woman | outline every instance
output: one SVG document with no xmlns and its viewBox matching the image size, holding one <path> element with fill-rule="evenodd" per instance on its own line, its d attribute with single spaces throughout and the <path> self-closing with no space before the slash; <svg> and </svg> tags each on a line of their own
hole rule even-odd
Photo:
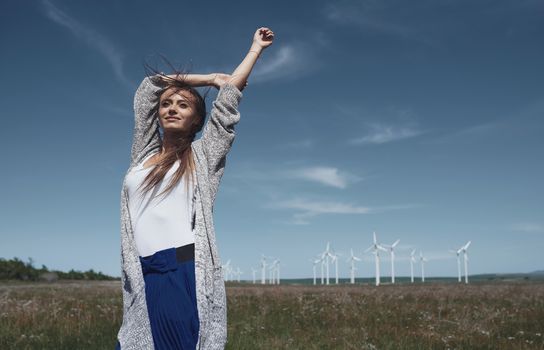
<svg viewBox="0 0 544 350">
<path fill-rule="evenodd" d="M 238 105 L 251 70 L 263 50 L 272 44 L 274 34 L 269 28 L 261 27 L 255 32 L 251 47 L 245 58 L 232 74 L 188 74 L 184 76 L 157 74 L 145 78 L 137 89 L 134 100 L 135 122 L 130 166 L 125 176 L 121 198 L 121 250 L 123 309 L 123 321 L 117 337 L 117 349 L 169 349 L 224 349 L 226 342 L 226 295 L 220 260 L 217 251 L 213 221 L 213 206 L 225 165 L 227 155 L 234 140 L 234 126 L 239 120 Z M 205 112 L 204 100 L 193 86 L 211 85 L 219 89 L 207 122 L 204 126 Z M 194 141 L 195 134 L 203 128 L 201 139 Z"/>
</svg>

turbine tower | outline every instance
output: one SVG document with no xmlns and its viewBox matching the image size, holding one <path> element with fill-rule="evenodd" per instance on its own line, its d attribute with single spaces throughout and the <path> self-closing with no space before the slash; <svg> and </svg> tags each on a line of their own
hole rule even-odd
<svg viewBox="0 0 544 350">
<path fill-rule="evenodd" d="M 380 283 L 380 269 L 379 265 L 380 261 L 379 256 L 379 250 L 387 251 L 387 250 L 377 243 L 377 239 L 374 231 L 373 234 L 374 243 L 368 248 L 364 251 L 367 252 L 373 249 L 373 254 L 375 255 L 376 275 L 376 285 L 377 287 Z"/>
<path fill-rule="evenodd" d="M 321 283 L 323 286 L 324 282 L 324 270 L 325 258 L 326 254 L 323 252 L 320 257 L 321 267 Z"/>
<path fill-rule="evenodd" d="M 264 254 L 261 254 L 261 284 L 265 284 L 266 282 L 266 268 L 267 264 L 266 262 L 266 258 Z"/>
<path fill-rule="evenodd" d="M 422 252 L 420 250 L 420 254 L 421 270 L 421 278 L 423 283 L 425 281 L 424 268 L 424 263 L 428 261 L 425 257 L 424 259 Z"/>
<path fill-rule="evenodd" d="M 394 248 L 400 241 L 400 239 L 398 239 L 391 245 L 384 245 L 386 244 L 382 245 L 390 250 L 391 258 L 391 283 L 394 284 L 395 282 L 394 260 L 395 258 L 394 252 Z"/>
<path fill-rule="evenodd" d="M 333 254 L 335 253 L 331 254 L 332 258 L 332 262 L 335 263 L 335 283 L 338 284 L 338 260 L 339 254 Z"/>
<path fill-rule="evenodd" d="M 280 284 L 280 259 L 276 259 L 274 262 L 274 268 L 275 282 L 276 284 Z"/>
<path fill-rule="evenodd" d="M 317 259 L 309 259 L 310 263 L 311 261 L 313 265 L 313 285 L 316 285 L 316 265 L 322 260 L 319 258 Z"/>
<path fill-rule="evenodd" d="M 416 263 L 415 252 L 417 251 L 414 249 L 411 253 L 410 261 L 411 273 L 411 283 L 414 283 L 414 263 Z"/>
<path fill-rule="evenodd" d="M 237 282 L 240 282 L 240 277 L 243 272 L 243 270 L 242 272 L 238 266 L 236 269 L 235 275 L 236 273 L 237 278 Z"/>
<path fill-rule="evenodd" d="M 457 260 L 458 277 L 458 281 L 460 284 L 461 280 L 461 268 L 460 255 L 462 248 L 458 250 L 448 250 L 454 254 L 456 254 Z"/>
<path fill-rule="evenodd" d="M 323 253 L 323 257 L 325 258 L 326 266 L 326 285 L 329 285 L 329 257 L 332 258 L 333 258 L 333 256 L 330 251 L 330 242 L 327 242 L 326 250 Z"/>
<path fill-rule="evenodd" d="M 275 260 L 269 267 L 269 282 L 270 284 L 274 284 L 275 272 L 274 274 L 275 264 Z"/>
<path fill-rule="evenodd" d="M 279 284 L 279 264 L 280 260 L 278 259 L 274 259 L 274 260 L 270 266 L 269 267 L 269 283 L 272 284 Z"/>
<path fill-rule="evenodd" d="M 234 269 L 231 265 L 227 266 L 227 276 L 229 276 L 228 279 L 231 280 L 235 277 L 233 277 L 234 273 Z"/>
<path fill-rule="evenodd" d="M 256 271 L 257 273 L 258 269 L 252 267 L 251 269 L 252 271 L 253 280 L 253 284 L 257 283 L 256 282 Z"/>
<path fill-rule="evenodd" d="M 349 260 L 347 261 L 350 262 L 350 283 L 354 285 L 355 281 L 354 273 L 356 269 L 354 265 L 355 263 L 355 261 L 359 261 L 363 260 L 353 255 L 353 249 L 351 249 L 351 255 Z"/>
<path fill-rule="evenodd" d="M 229 259 L 226 264 L 222 265 L 223 275 L 224 273 L 224 280 L 227 281 L 229 280 L 230 266 L 230 264 L 231 260 Z"/>
<path fill-rule="evenodd" d="M 462 251 L 464 255 L 464 259 L 465 275 L 465 283 L 468 284 L 468 257 L 467 250 L 469 246 L 471 243 L 471 241 L 468 241 L 464 246 L 459 249 L 459 253 L 460 252 Z"/>
</svg>

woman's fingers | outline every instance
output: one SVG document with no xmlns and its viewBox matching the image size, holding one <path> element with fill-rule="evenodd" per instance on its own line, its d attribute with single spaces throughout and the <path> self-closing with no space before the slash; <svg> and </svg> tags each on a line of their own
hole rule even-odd
<svg viewBox="0 0 544 350">
<path fill-rule="evenodd" d="M 254 36 L 254 42 L 258 43 L 261 47 L 265 48 L 271 45 L 274 39 L 274 32 L 267 27 L 260 27 L 256 32 Z"/>
<path fill-rule="evenodd" d="M 267 34 L 273 34 L 273 30 L 272 32 L 269 28 L 265 27 L 261 27 L 259 30 L 261 33 L 264 32 Z"/>
</svg>

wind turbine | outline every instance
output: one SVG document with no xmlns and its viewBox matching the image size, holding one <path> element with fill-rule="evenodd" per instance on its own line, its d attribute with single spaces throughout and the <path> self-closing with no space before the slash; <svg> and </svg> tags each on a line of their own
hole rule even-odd
<svg viewBox="0 0 544 350">
<path fill-rule="evenodd" d="M 422 282 L 426 281 L 425 280 L 424 269 L 424 263 L 428 261 L 425 257 L 424 259 L 422 252 L 420 250 L 420 258 L 421 266 Z"/>
<path fill-rule="evenodd" d="M 380 261 L 379 256 L 379 250 L 387 251 L 387 250 L 377 243 L 376 235 L 374 231 L 373 234 L 374 243 L 368 248 L 364 251 L 367 252 L 373 249 L 373 254 L 375 255 L 376 273 L 376 285 L 377 287 L 380 283 L 380 269 L 379 265 Z"/>
<path fill-rule="evenodd" d="M 237 282 L 240 282 L 240 277 L 243 272 L 241 271 L 239 267 L 237 267 L 236 270 L 233 271 L 233 273 L 236 277 Z"/>
<path fill-rule="evenodd" d="M 327 263 L 326 270 L 326 274 L 327 272 L 326 279 L 326 284 L 329 285 L 329 258 L 333 259 L 333 256 L 330 251 L 330 244 L 328 241 L 326 251 L 326 258 L 327 260 L 326 265 Z"/>
<path fill-rule="evenodd" d="M 462 251 L 464 255 L 464 259 L 465 275 L 465 283 L 468 284 L 468 257 L 467 250 L 469 246 L 471 243 L 471 241 L 468 241 L 464 246 L 459 249 L 459 253 L 460 252 Z"/>
<path fill-rule="evenodd" d="M 313 285 L 316 285 L 316 265 L 322 260 L 319 258 L 317 259 L 309 259 L 310 263 L 311 261 L 313 265 Z"/>
<path fill-rule="evenodd" d="M 383 244 L 383 246 L 388 248 L 390 250 L 391 258 L 391 283 L 394 284 L 395 282 L 394 260 L 395 257 L 394 252 L 394 248 L 400 241 L 400 239 L 398 239 L 391 245 L 389 245 Z"/>
<path fill-rule="evenodd" d="M 232 280 L 234 277 L 234 272 L 235 272 L 233 267 L 229 265 L 228 267 L 227 265 L 227 273 L 229 280 Z"/>
<path fill-rule="evenodd" d="M 410 261 L 411 273 L 411 283 L 415 282 L 414 281 L 414 266 L 413 266 L 416 261 L 415 254 L 416 250 L 414 249 L 411 253 Z"/>
<path fill-rule="evenodd" d="M 274 262 L 274 270 L 275 282 L 276 284 L 280 284 L 280 259 L 276 259 Z"/>
<path fill-rule="evenodd" d="M 329 285 L 329 257 L 332 258 L 333 258 L 333 256 L 330 251 L 330 244 L 328 241 L 327 244 L 326 249 L 323 253 L 323 258 L 325 259 L 326 267 L 326 284 Z"/>
<path fill-rule="evenodd" d="M 460 255 L 462 248 L 458 250 L 448 250 L 451 252 L 455 254 L 456 254 L 457 258 L 458 276 L 458 281 L 460 284 L 461 280 L 461 268 Z"/>
<path fill-rule="evenodd" d="M 252 271 L 253 280 L 253 284 L 257 283 L 256 282 L 256 271 L 257 273 L 258 269 L 252 267 L 251 269 Z"/>
<path fill-rule="evenodd" d="M 273 271 L 274 273 L 275 263 L 274 261 L 269 267 L 269 284 L 273 284 L 274 282 L 274 276 L 275 278 Z"/>
<path fill-rule="evenodd" d="M 222 269 L 224 273 L 224 280 L 227 281 L 229 280 L 230 264 L 231 260 L 229 259 L 226 264 L 222 265 Z"/>
<path fill-rule="evenodd" d="M 275 259 L 269 267 L 269 283 L 272 284 L 276 284 L 276 281 L 279 259 Z"/>
<path fill-rule="evenodd" d="M 266 267 L 267 265 L 266 260 L 266 256 L 263 254 L 261 254 L 261 284 L 265 284 L 266 282 Z"/>
<path fill-rule="evenodd" d="M 324 282 L 324 273 L 325 255 L 327 255 L 323 252 L 320 257 L 321 267 L 321 283 L 323 286 Z"/>
<path fill-rule="evenodd" d="M 332 258 L 332 262 L 335 263 L 335 283 L 338 284 L 338 259 L 339 255 L 338 253 L 336 254 L 332 253 L 334 254 L 331 254 Z"/>
<path fill-rule="evenodd" d="M 353 281 L 355 280 L 354 273 L 356 269 L 354 265 L 355 263 L 355 261 L 359 261 L 363 260 L 353 255 L 353 249 L 351 249 L 351 255 L 349 260 L 347 261 L 350 262 L 350 280 L 351 284 L 352 284 L 356 283 Z"/>
</svg>

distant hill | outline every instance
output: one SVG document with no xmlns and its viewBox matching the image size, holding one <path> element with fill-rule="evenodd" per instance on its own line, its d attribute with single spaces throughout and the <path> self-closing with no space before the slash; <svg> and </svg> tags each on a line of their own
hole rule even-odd
<svg viewBox="0 0 544 350">
<path fill-rule="evenodd" d="M 529 273 L 529 274 L 536 275 L 544 275 L 544 270 L 538 270 L 534 271 Z"/>
<path fill-rule="evenodd" d="M 469 275 L 469 280 L 471 283 L 478 282 L 488 282 L 492 281 L 501 282 L 511 282 L 534 281 L 540 283 L 544 281 L 544 271 L 536 271 L 531 273 L 499 273 L 479 274 Z M 313 278 L 282 278 L 280 283 L 285 284 L 308 285 L 313 284 Z M 425 276 L 425 282 L 453 283 L 454 284 L 458 283 L 457 277 Z M 360 284 L 369 284 L 371 285 L 375 283 L 375 277 L 366 277 L 364 278 L 355 278 L 355 283 Z M 404 276 L 395 276 L 396 283 L 403 284 L 410 283 L 410 277 Z M 381 280 L 381 284 L 390 284 L 390 276 L 382 276 Z M 350 279 L 348 278 L 339 278 L 339 284 L 350 284 Z M 415 283 L 421 283 L 418 275 L 414 280 Z M 335 284 L 335 278 L 330 278 L 330 284 Z M 321 279 L 319 276 L 316 280 L 317 284 L 321 284 Z M 242 280 L 243 283 L 252 283 L 252 280 Z M 257 279 L 255 283 L 260 283 L 262 279 Z M 232 284 L 237 282 L 232 281 L 227 281 Z"/>
</svg>

